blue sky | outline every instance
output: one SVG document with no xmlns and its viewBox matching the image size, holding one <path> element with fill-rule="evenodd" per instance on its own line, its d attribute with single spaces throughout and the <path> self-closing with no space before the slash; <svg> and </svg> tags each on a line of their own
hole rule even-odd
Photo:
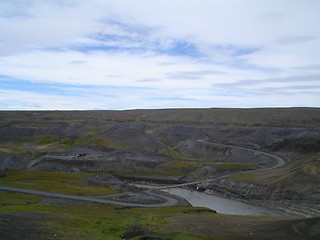
<svg viewBox="0 0 320 240">
<path fill-rule="evenodd" d="M 320 0 L 272 0 L 268 1 L 250 0 L 110 0 L 29 0 L 0 1 L 0 110 L 27 110 L 106 109 L 179 108 L 234 107 L 320 107 L 320 29 Z"/>
</svg>

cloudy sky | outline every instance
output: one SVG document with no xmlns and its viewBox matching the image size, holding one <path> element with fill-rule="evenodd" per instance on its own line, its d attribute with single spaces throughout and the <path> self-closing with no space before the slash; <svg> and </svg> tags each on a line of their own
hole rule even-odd
<svg viewBox="0 0 320 240">
<path fill-rule="evenodd" d="M 85 109 L 126 109 L 186 107 L 191 108 L 222 107 L 281 107 L 320 106 L 320 0 L 131 0 L 0 0 L 0 110 Z"/>
</svg>

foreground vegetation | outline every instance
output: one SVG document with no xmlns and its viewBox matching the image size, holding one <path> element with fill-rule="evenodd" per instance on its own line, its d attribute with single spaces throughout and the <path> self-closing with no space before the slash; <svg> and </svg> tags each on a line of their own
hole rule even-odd
<svg viewBox="0 0 320 240">
<path fill-rule="evenodd" d="M 65 194 L 89 196 L 113 194 L 119 192 L 116 190 L 109 187 L 111 186 L 107 184 L 97 185 L 89 185 L 87 178 L 91 175 L 87 173 L 64 173 L 46 172 L 34 171 L 18 170 L 10 169 L 5 172 L 6 177 L 0 178 L 0 185 L 3 185 L 13 187 L 29 189 L 46 191 Z"/>
<path fill-rule="evenodd" d="M 182 215 L 186 208 L 141 208 L 123 209 L 112 206 L 107 206 L 95 204 L 78 204 L 62 206 L 53 206 L 36 204 L 41 201 L 41 197 L 37 197 L 21 194 L 1 192 L 0 203 L 0 217 L 8 215 L 12 217 L 21 218 L 30 215 L 29 220 L 35 222 L 34 226 L 27 226 L 39 233 L 44 238 L 38 238 L 27 233 L 25 233 L 24 239 L 117 239 L 129 232 L 131 228 L 140 228 L 139 232 L 132 233 L 132 237 L 147 235 L 161 237 L 158 239 L 168 239 L 163 237 L 168 236 L 162 227 L 168 223 L 168 218 L 172 216 Z M 169 234 L 175 239 L 200 239 L 198 238 L 189 238 L 178 232 Z M 40 228 L 38 225 L 41 220 L 36 217 L 40 213 L 46 214 Z M 15 221 L 9 224 L 14 228 Z M 13 202 L 7 201 L 9 199 L 17 199 Z"/>
<path fill-rule="evenodd" d="M 94 204 L 80 204 L 53 206 L 41 203 L 42 197 L 23 194 L 0 192 L 0 221 L 1 225 L 0 232 L 3 240 L 11 239 L 62 239 L 66 240 L 77 239 L 121 239 L 142 239 L 191 240 L 210 239 L 214 240 L 259 239 L 281 239 L 285 236 L 289 239 L 315 239 L 319 236 L 316 228 L 318 220 L 292 220 L 266 217 L 238 216 L 216 214 L 204 208 L 178 207 L 152 208 L 131 208 Z M 292 229 L 297 229 L 298 233 Z M 307 238 L 299 238 L 303 236 Z"/>
<path fill-rule="evenodd" d="M 252 193 L 242 187 L 242 182 L 248 182 L 257 189 L 261 186 L 270 190 L 270 196 L 261 195 L 261 199 L 267 200 L 279 193 L 293 193 L 295 198 L 291 201 L 290 195 L 279 195 L 288 205 L 301 199 L 300 206 L 309 208 L 309 199 L 313 199 L 310 206 L 310 210 L 318 211 L 320 172 L 319 158 L 320 134 L 319 126 L 320 116 L 319 109 L 308 108 L 295 109 L 186 109 L 119 111 L 74 111 L 0 112 L 0 171 L 6 168 L 13 168 L 34 170 L 74 172 L 80 171 L 84 173 L 60 173 L 18 170 L 8 170 L 5 177 L 0 178 L 0 185 L 86 196 L 105 195 L 117 193 L 113 186 L 108 184 L 92 185 L 88 179 L 91 174 L 137 175 L 157 179 L 190 181 L 223 172 L 254 170 L 260 166 L 256 158 L 237 150 L 210 146 L 195 141 L 206 139 L 212 142 L 232 145 L 270 153 L 283 157 L 289 164 L 280 168 L 258 173 L 249 172 L 231 176 L 237 194 L 244 189 L 244 194 Z M 320 238 L 320 218 L 300 219 L 286 219 L 263 217 L 222 215 L 202 208 L 178 207 L 156 208 L 132 208 L 113 205 L 103 205 L 64 200 L 50 199 L 34 195 L 0 192 L 0 239 L 10 240 L 21 239 L 120 239 L 120 235 L 125 239 L 234 239 L 264 240 L 269 239 L 315 240 Z"/>
<path fill-rule="evenodd" d="M 271 239 L 283 239 L 284 235 L 288 239 L 305 239 L 316 240 L 320 233 L 318 226 L 320 222 L 319 218 L 311 219 L 293 219 L 250 216 L 238 216 L 218 214 L 206 208 L 178 207 L 169 207 L 149 208 L 129 207 L 65 201 L 49 201 L 46 197 L 0 191 L 0 234 L 2 240 L 26 239 L 30 240 L 43 239 L 61 239 L 65 240 L 78 239 L 133 239 L 193 240 L 208 239 L 214 240 Z M 111 194 L 115 191 L 106 185 L 100 186 L 91 186 L 86 183 L 87 174 L 81 173 L 65 173 L 33 172 L 18 170 L 8 170 L 5 177 L 0 178 L 0 184 L 10 186 L 72 194 L 89 195 Z"/>
</svg>

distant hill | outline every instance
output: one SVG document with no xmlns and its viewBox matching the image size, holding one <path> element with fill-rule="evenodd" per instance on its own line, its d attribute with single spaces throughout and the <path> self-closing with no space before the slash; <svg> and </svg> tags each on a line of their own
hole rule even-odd
<svg viewBox="0 0 320 240">
<path fill-rule="evenodd" d="M 104 110 L 82 111 L 4 111 L 0 112 L 0 126 L 9 120 L 30 120 L 34 119 L 48 121 L 70 121 L 79 120 L 86 121 L 90 120 L 107 121 L 132 122 L 141 123 L 160 123 L 186 125 L 201 125 L 224 126 L 246 126 L 299 127 L 316 127 L 320 126 L 320 108 L 254 108 L 250 109 L 230 108 L 211 108 L 209 109 L 169 109 L 147 110 L 126 110 L 122 111 Z"/>
</svg>

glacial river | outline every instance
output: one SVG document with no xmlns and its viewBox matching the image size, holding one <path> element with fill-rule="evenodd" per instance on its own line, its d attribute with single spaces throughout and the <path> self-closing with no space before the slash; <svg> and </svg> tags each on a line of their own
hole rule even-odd
<svg viewBox="0 0 320 240">
<path fill-rule="evenodd" d="M 216 212 L 226 214 L 245 215 L 271 216 L 285 216 L 285 214 L 266 208 L 254 205 L 249 204 L 239 201 L 217 196 L 195 191 L 179 188 L 170 188 L 172 189 L 161 190 L 183 198 L 187 200 L 192 206 L 197 207 L 206 207 L 213 210 L 218 211 Z"/>
</svg>

